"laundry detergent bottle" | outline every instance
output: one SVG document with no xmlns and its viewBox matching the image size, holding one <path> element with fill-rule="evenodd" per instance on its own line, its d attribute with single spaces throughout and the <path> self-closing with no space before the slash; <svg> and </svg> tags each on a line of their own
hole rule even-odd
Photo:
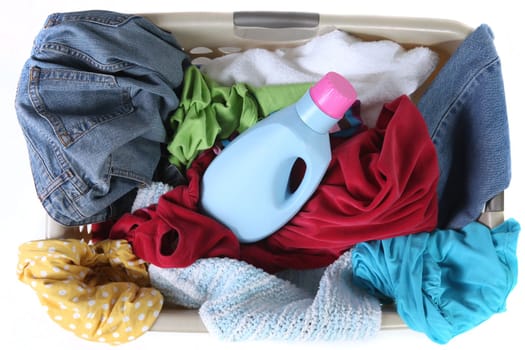
<svg viewBox="0 0 525 350">
<path fill-rule="evenodd" d="M 331 160 L 331 151 L 329 137 L 329 131 L 343 116 L 356 99 L 356 93 L 352 85 L 342 76 L 334 72 L 328 72 L 295 103 L 271 114 L 242 133 L 226 146 L 210 164 L 203 175 L 202 181 L 201 206 L 203 211 L 226 226 L 244 243 L 254 242 L 269 236 L 283 226 L 296 214 L 315 191 L 322 179 Z M 304 172 L 301 179 L 292 179 L 293 170 L 295 163 L 304 165 Z M 301 181 L 295 188 L 291 186 L 292 181 Z"/>
</svg>

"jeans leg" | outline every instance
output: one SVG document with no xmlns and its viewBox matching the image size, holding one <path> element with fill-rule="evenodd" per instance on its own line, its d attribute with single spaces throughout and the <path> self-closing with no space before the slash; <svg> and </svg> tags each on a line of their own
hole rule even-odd
<svg viewBox="0 0 525 350">
<path fill-rule="evenodd" d="M 427 123 L 428 128 L 437 151 L 440 169 L 440 178 L 438 186 L 439 206 L 439 219 L 438 226 L 444 228 L 460 228 L 478 218 L 485 203 L 509 186 L 511 176 L 510 145 L 506 105 L 500 60 L 493 43 L 493 35 L 491 29 L 484 23 L 471 33 L 464 41 L 441 70 L 420 100 L 418 106 Z"/>
</svg>

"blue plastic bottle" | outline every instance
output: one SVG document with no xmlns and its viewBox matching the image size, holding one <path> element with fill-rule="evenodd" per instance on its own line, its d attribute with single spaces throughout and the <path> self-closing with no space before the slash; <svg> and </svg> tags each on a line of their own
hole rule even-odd
<svg viewBox="0 0 525 350">
<path fill-rule="evenodd" d="M 317 188 L 323 177 L 331 159 L 329 131 L 343 116 L 356 99 L 356 92 L 350 83 L 338 73 L 330 72 L 312 87 L 298 102 L 273 113 L 236 137 L 211 163 L 204 173 L 202 181 L 201 205 L 204 212 L 222 223 L 234 232 L 241 242 L 246 243 L 258 241 L 272 234 L 289 221 L 301 208 Z M 294 190 L 290 189 L 290 178 L 293 165 L 299 158 L 304 162 L 305 171 L 299 186 Z"/>
</svg>

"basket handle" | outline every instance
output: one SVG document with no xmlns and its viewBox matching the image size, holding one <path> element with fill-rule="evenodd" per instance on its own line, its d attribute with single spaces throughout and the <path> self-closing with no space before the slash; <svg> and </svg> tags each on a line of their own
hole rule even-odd
<svg viewBox="0 0 525 350">
<path fill-rule="evenodd" d="M 233 22 L 236 27 L 247 27 L 278 28 L 316 28 L 319 24 L 319 19 L 320 17 L 318 13 L 294 12 L 281 12 L 259 11 L 252 12 L 250 11 L 242 11 L 233 13 Z"/>
<path fill-rule="evenodd" d="M 315 37 L 319 28 L 320 18 L 319 13 L 293 12 L 241 11 L 233 13 L 233 17 L 234 31 L 237 36 L 244 39 L 274 42 L 305 40 Z"/>
</svg>

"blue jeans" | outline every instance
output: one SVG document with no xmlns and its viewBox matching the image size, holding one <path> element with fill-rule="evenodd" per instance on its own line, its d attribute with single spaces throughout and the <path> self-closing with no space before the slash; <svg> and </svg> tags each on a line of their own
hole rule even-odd
<svg viewBox="0 0 525 350">
<path fill-rule="evenodd" d="M 132 199 L 130 195 L 137 187 L 151 182 L 161 156 L 161 146 L 168 139 L 166 124 L 168 118 L 179 105 L 178 90 L 182 82 L 184 69 L 189 59 L 172 36 L 144 18 L 105 11 L 51 14 L 34 42 L 32 53 L 22 70 L 16 97 L 16 113 L 27 142 L 31 168 L 38 196 L 49 215 L 55 220 L 65 225 L 77 225 L 105 221 L 117 217 L 130 208 Z"/>
<path fill-rule="evenodd" d="M 442 228 L 460 228 L 478 218 L 486 202 L 509 186 L 511 176 L 510 145 L 505 96 L 499 57 L 494 46 L 492 33 L 488 25 L 481 25 L 468 36 L 444 66 L 418 103 L 418 107 L 427 123 L 430 134 L 437 150 L 440 169 L 440 178 L 438 186 L 439 206 L 439 217 L 438 226 Z"/>
</svg>

